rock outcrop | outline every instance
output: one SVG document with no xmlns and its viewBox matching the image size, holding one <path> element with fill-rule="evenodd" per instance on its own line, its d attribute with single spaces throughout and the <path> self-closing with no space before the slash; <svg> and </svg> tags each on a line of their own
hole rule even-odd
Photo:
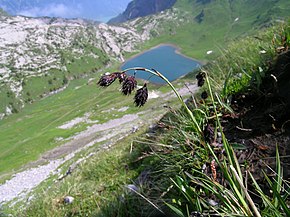
<svg viewBox="0 0 290 217">
<path fill-rule="evenodd" d="M 128 4 L 127 8 L 123 13 L 116 17 L 112 19 L 108 22 L 109 24 L 126 22 L 126 21 L 134 19 L 139 17 L 143 17 L 148 15 L 155 14 L 162 11 L 172 7 L 176 2 L 176 0 L 134 0 Z"/>
<path fill-rule="evenodd" d="M 16 112 L 23 107 L 26 103 L 30 103 L 43 97 L 51 95 L 51 93 L 57 93 L 65 88 L 70 80 L 96 72 L 108 65 L 113 61 L 124 62 L 124 53 L 138 52 L 138 46 L 153 36 L 161 34 L 164 28 L 163 23 L 168 21 L 174 23 L 176 27 L 185 21 L 178 19 L 180 12 L 176 9 L 172 9 L 155 15 L 137 19 L 122 24 L 117 26 L 80 19 L 74 19 L 52 18 L 45 17 L 39 18 L 32 18 L 21 16 L 12 16 L 0 15 L 0 98 L 1 102 L 0 109 L 0 119 L 9 114 Z M 33 90 L 35 85 L 39 90 Z"/>
<path fill-rule="evenodd" d="M 137 32 L 134 28 L 129 26 L 123 27 L 112 26 L 102 23 L 89 22 L 81 19 L 75 19 L 71 20 L 56 18 L 31 18 L 20 16 L 6 16 L 2 15 L 0 18 L 0 79 L 1 101 L 7 102 L 7 106 L 1 105 L 0 113 L 12 113 L 15 108 L 18 110 L 26 103 L 23 101 L 31 101 L 40 96 L 33 96 L 34 91 L 24 92 L 24 86 L 31 85 L 31 80 L 41 76 L 44 79 L 48 79 L 43 88 L 43 92 L 37 95 L 45 95 L 50 92 L 62 87 L 70 80 L 98 70 L 113 60 L 120 61 L 124 60 L 124 53 L 134 51 L 136 45 L 148 39 Z M 81 70 L 77 70 L 82 64 L 86 65 L 86 69 Z"/>
</svg>

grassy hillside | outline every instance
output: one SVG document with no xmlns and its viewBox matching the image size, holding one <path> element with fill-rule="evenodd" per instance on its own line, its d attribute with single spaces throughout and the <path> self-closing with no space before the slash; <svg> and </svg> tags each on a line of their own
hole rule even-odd
<svg viewBox="0 0 290 217">
<path fill-rule="evenodd" d="M 91 121 L 95 121 L 99 124 L 121 117 L 127 114 L 135 113 L 140 110 L 134 107 L 132 97 L 121 97 L 122 99 L 118 99 L 120 93 L 117 85 L 112 89 L 108 90 L 96 87 L 96 80 L 88 81 L 89 78 L 71 81 L 67 89 L 57 94 L 46 97 L 36 103 L 27 105 L 22 111 L 6 118 L 0 122 L 0 126 L 1 150 L 3 150 L 0 154 L 0 179 L 21 168 L 26 164 L 39 158 L 41 154 L 58 146 L 65 143 L 71 136 L 75 135 L 79 132 L 83 131 L 89 126 L 93 125 L 95 122 L 89 123 L 83 122 L 70 129 L 58 129 L 61 125 L 78 117 L 84 117 L 88 112 Z M 158 101 L 153 99 L 151 102 L 154 104 Z M 117 109 L 126 108 L 123 112 Z M 112 105 L 116 109 L 110 111 Z M 165 112 L 161 110 L 157 112 Z"/>
<path fill-rule="evenodd" d="M 213 1 L 179 0 L 168 14 L 174 17 L 169 21 L 161 14 L 138 19 L 135 21 L 128 22 L 125 26 L 139 30 L 140 34 L 148 31 L 152 40 L 137 44 L 141 51 L 150 48 L 161 43 L 172 43 L 180 47 L 182 53 L 188 56 L 204 62 L 213 59 L 219 55 L 221 50 L 226 44 L 232 40 L 236 40 L 261 28 L 279 22 L 288 16 L 289 1 L 285 0 L 273 1 L 269 0 L 261 1 L 240 1 L 218 0 Z M 71 29 L 67 27 L 50 26 L 44 40 L 52 40 L 55 36 L 55 41 L 47 45 L 45 49 L 37 44 L 32 44 L 37 40 L 28 38 L 27 41 L 33 45 L 28 44 L 30 55 L 34 57 L 47 52 L 49 57 L 56 56 L 57 67 L 50 68 L 50 64 L 44 63 L 44 65 L 35 66 L 27 65 L 20 69 L 15 68 L 16 59 L 11 57 L 11 62 L 3 64 L 8 66 L 6 71 L 11 71 L 11 81 L 14 81 L 14 89 L 5 83 L 0 84 L 1 91 L 0 94 L 0 113 L 15 113 L 21 110 L 23 105 L 36 101 L 48 94 L 65 86 L 69 80 L 75 79 L 96 72 L 102 67 L 108 64 L 113 58 L 101 48 L 104 45 L 98 45 L 99 41 L 106 37 L 97 38 L 96 34 L 91 23 L 87 25 L 69 40 L 69 45 L 66 49 L 60 48 L 61 40 L 67 39 L 62 36 Z M 121 34 L 119 39 L 116 40 L 117 44 L 121 41 L 124 45 L 127 44 L 126 36 Z M 16 88 L 23 88 L 22 92 L 18 94 L 13 90 Z M 27 72 L 38 75 L 36 76 L 26 76 Z M 16 49 L 13 43 L 9 49 Z M 210 55 L 205 54 L 210 50 L 213 51 Z M 129 52 L 126 56 L 133 56 Z M 51 19 L 51 24 L 56 20 Z M 129 37 L 128 41 L 133 40 Z M 115 33 L 111 34 L 115 37 Z"/>
<path fill-rule="evenodd" d="M 161 43 L 171 43 L 176 44 L 182 48 L 181 53 L 200 60 L 210 60 L 216 57 L 220 54 L 220 51 L 229 41 L 238 39 L 251 34 L 264 27 L 279 23 L 282 20 L 289 17 L 288 9 L 290 8 L 290 2 L 286 0 L 275 1 L 269 0 L 261 1 L 257 0 L 251 1 L 235 1 L 223 0 L 205 1 L 206 3 L 202 4 L 203 1 L 189 0 L 178 0 L 174 7 L 180 10 L 178 17 L 178 19 L 170 23 L 164 23 L 154 30 L 159 33 L 157 37 L 147 43 L 147 47 Z M 214 51 L 210 56 L 205 53 L 210 50 Z M 149 17 L 148 23 L 153 22 Z"/>
<path fill-rule="evenodd" d="M 94 153 L 89 159 L 81 163 L 73 174 L 62 180 L 54 176 L 36 190 L 37 194 L 28 207 L 22 202 L 11 208 L 5 206 L 5 213 L 12 213 L 17 216 L 82 216 L 86 215 L 101 216 L 152 216 L 160 214 L 151 203 L 167 210 L 164 201 L 179 208 L 184 215 L 188 203 L 173 181 L 180 180 L 177 175 L 188 178 L 185 172 L 191 172 L 192 168 L 201 169 L 204 164 L 209 165 L 212 158 L 204 143 L 200 143 L 204 138 L 193 130 L 193 124 L 187 116 L 174 109 L 178 102 L 164 97 L 150 100 L 143 109 L 138 109 L 133 106 L 132 97 L 119 96 L 119 85 L 115 84 L 107 89 L 98 88 L 95 84 L 100 75 L 93 73 L 99 68 L 100 72 L 115 71 L 118 66 L 107 69 L 101 69 L 108 59 L 100 50 L 88 45 L 75 43 L 77 47 L 82 46 L 101 57 L 101 62 L 97 62 L 89 55 L 79 58 L 71 54 L 69 50 L 62 51 L 62 60 L 69 72 L 64 73 L 58 69 L 43 78 L 32 78 L 24 81 L 25 101 L 33 102 L 17 113 L 0 121 L 0 180 L 3 181 L 15 172 L 30 167 L 27 163 L 37 160 L 46 152 L 64 144 L 78 134 L 96 123 L 101 123 L 130 114 L 139 114 L 141 128 L 136 139 L 132 133 L 127 139 L 118 136 L 95 143 L 93 147 L 82 151 L 62 168 L 61 173 L 65 173 L 67 168 L 79 158 Z M 281 44 L 279 35 L 282 31 L 276 21 L 288 15 L 289 1 L 226 1 L 197 1 L 179 0 L 175 7 L 181 9 L 177 12 L 179 19 L 171 23 L 160 23 L 161 27 L 150 41 L 140 46 L 142 50 L 161 43 L 173 43 L 181 47 L 184 54 L 202 60 L 215 60 L 205 68 L 209 73 L 213 90 L 220 94 L 216 101 L 205 106 L 200 96 L 196 97 L 199 108 L 195 113 L 199 119 L 205 113 L 207 115 L 198 122 L 204 129 L 207 121 L 214 120 L 215 114 L 212 113 L 215 104 L 221 104 L 220 111 L 228 110 L 230 95 L 248 87 L 249 83 L 254 80 L 258 83 L 260 73 L 267 69 L 266 60 L 275 60 L 276 50 Z M 153 120 L 165 112 L 164 105 L 171 110 L 169 116 L 159 122 L 157 131 L 147 129 Z M 90 121 L 78 123 L 70 129 L 59 129 L 60 126 L 76 118 L 85 116 L 89 113 Z M 15 97 L 5 85 L 1 102 L 12 103 L 11 108 L 19 109 L 13 104 Z M 40 95 L 44 87 L 48 92 L 64 85 L 68 85 L 66 89 L 52 96 Z M 150 25 L 154 15 L 136 23 L 136 27 L 141 29 L 144 22 Z M 138 191 L 142 196 L 127 189 L 126 184 L 138 185 Z M 67 195 L 75 197 L 75 202 L 67 205 L 62 201 Z M 108 144 L 117 144 L 107 150 L 100 151 L 99 147 Z M 226 52 L 223 47 L 232 40 L 236 40 Z M 275 29 L 265 30 L 263 27 L 274 24 L 278 25 Z M 191 75 L 178 84 L 182 86 L 184 81 L 194 82 Z M 146 171 L 150 171 L 147 179 L 141 180 Z M 169 87 L 160 87 L 160 91 L 168 92 Z M 218 129 L 214 129 L 215 140 L 219 132 Z M 212 55 L 205 54 L 209 49 L 214 51 Z M 253 35 L 243 40 L 245 34 Z M 95 140 L 99 133 L 89 139 Z M 202 205 L 211 206 L 202 200 Z M 262 33 L 255 33 L 258 29 L 262 29 Z M 89 77 L 81 77 L 89 72 Z M 70 76 L 78 78 L 70 81 Z M 278 39 L 273 45 L 272 39 Z M 41 162 L 47 162 L 45 158 Z"/>
<path fill-rule="evenodd" d="M 36 72 L 40 70 L 40 76 L 25 76 L 23 72 L 15 71 L 15 79 L 19 81 L 22 86 L 22 94 L 16 97 L 14 92 L 8 86 L 8 84 L 3 84 L 0 86 L 1 90 L 0 97 L 1 104 L 0 105 L 0 112 L 4 112 L 8 104 L 11 108 L 13 113 L 16 113 L 20 111 L 23 104 L 32 103 L 66 86 L 69 81 L 83 77 L 95 73 L 108 63 L 109 59 L 105 53 L 88 42 L 86 42 L 80 37 L 75 40 L 71 48 L 66 50 L 58 50 L 53 52 L 60 52 L 60 60 L 63 67 L 51 68 L 48 70 L 44 67 L 34 68 L 29 70 Z M 73 50 L 82 50 L 82 56 L 76 56 Z M 80 44 L 79 40 L 83 41 Z"/>
<path fill-rule="evenodd" d="M 244 195 L 245 190 L 234 177 L 244 178 L 244 172 L 253 173 L 257 180 L 262 180 L 260 170 L 251 170 L 252 163 L 256 166 L 255 159 L 248 158 L 244 161 L 241 160 L 244 152 L 248 149 L 245 144 L 229 142 L 223 135 L 223 129 L 220 125 L 219 117 L 223 117 L 223 124 L 227 123 L 228 118 L 243 114 L 229 112 L 233 109 L 227 100 L 244 90 L 250 90 L 249 93 L 258 93 L 258 99 L 265 95 L 262 89 L 258 89 L 259 79 L 264 79 L 267 74 L 262 75 L 261 72 L 271 71 L 268 62 L 275 63 L 283 45 L 283 52 L 287 51 L 289 44 L 290 31 L 289 26 L 272 28 L 254 35 L 260 40 L 254 42 L 252 37 L 240 40 L 230 46 L 224 55 L 204 68 L 209 75 L 201 91 L 206 90 L 209 98 L 196 96 L 197 108 L 192 110 L 204 132 L 198 132 L 185 110 L 180 111 L 173 109 L 159 121 L 157 126 L 136 138 L 129 138 L 120 141 L 108 151 L 100 151 L 88 161 L 81 164 L 74 173 L 56 184 L 50 185 L 50 189 L 46 190 L 47 183 L 43 185 L 43 190 L 26 210 L 23 206 L 16 215 L 41 216 L 62 216 L 66 215 L 79 216 L 87 215 L 100 216 L 188 216 L 195 211 L 206 215 L 215 213 L 228 216 L 253 216 L 251 205 Z M 288 210 L 283 205 L 282 199 L 277 199 L 277 194 L 272 195 L 264 195 L 264 191 L 256 188 L 256 196 L 252 195 L 262 216 L 282 216 Z M 261 152 L 259 156 L 260 160 L 269 163 L 266 159 L 274 158 L 268 155 L 270 150 L 263 146 L 267 145 L 258 143 L 254 150 Z M 70 204 L 64 203 L 64 198 L 69 195 L 74 197 L 75 201 Z M 255 198 L 258 194 L 270 199 L 266 204 Z M 289 202 L 286 193 L 279 188 L 283 197 L 283 201 Z M 250 177 L 243 181 L 248 185 L 252 184 Z M 225 90 L 233 90 L 237 92 L 224 92 L 223 87 L 231 87 Z M 274 177 L 280 177 L 279 165 Z M 280 182 L 288 188 L 288 184 L 279 178 Z M 238 175 L 230 172 L 233 168 L 237 171 Z M 109 95 L 114 86 L 106 90 Z M 238 133 L 242 133 L 248 128 L 242 128 Z M 265 141 L 273 138 L 268 134 Z M 245 97 L 245 92 L 241 92 L 241 98 Z M 279 36 L 286 34 L 285 40 Z M 277 185 L 270 184 L 275 190 Z M 266 171 L 267 165 L 262 167 Z M 228 74 L 231 73 L 230 81 Z M 210 91 L 215 91 L 215 95 Z M 243 50 L 239 49 L 244 46 Z"/>
</svg>

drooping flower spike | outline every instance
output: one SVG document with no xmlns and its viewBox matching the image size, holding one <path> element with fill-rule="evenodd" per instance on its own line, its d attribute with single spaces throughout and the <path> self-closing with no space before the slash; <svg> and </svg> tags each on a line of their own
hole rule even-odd
<svg viewBox="0 0 290 217">
<path fill-rule="evenodd" d="M 199 83 L 197 83 L 199 87 L 203 86 L 205 82 L 205 78 L 206 74 L 204 72 L 200 71 L 196 76 L 196 78 L 198 82 Z"/>
<path fill-rule="evenodd" d="M 132 92 L 137 86 L 137 81 L 136 81 L 134 76 L 127 76 L 123 82 L 122 84 L 122 88 L 121 90 L 124 95 L 128 95 L 132 93 Z"/>
<path fill-rule="evenodd" d="M 134 102 L 137 107 L 139 107 L 143 106 L 146 102 L 148 98 L 148 93 L 147 84 L 145 83 L 142 88 L 138 89 L 136 93 L 134 98 Z"/>
<path fill-rule="evenodd" d="M 205 100 L 206 99 L 208 98 L 208 93 L 205 91 L 204 90 L 201 94 L 201 98 Z"/>
<path fill-rule="evenodd" d="M 106 74 L 102 76 L 98 82 L 99 85 L 103 87 L 107 87 L 113 83 L 116 80 L 117 76 L 118 78 L 117 73 L 112 73 L 110 74 Z"/>
<path fill-rule="evenodd" d="M 125 73 L 121 72 L 117 72 L 117 76 L 119 80 L 120 85 L 126 78 L 127 76 Z"/>
<path fill-rule="evenodd" d="M 138 71 L 144 71 L 161 78 L 162 79 L 169 85 L 177 97 L 180 102 L 184 107 L 189 115 L 195 126 L 197 130 L 201 133 L 202 133 L 202 131 L 196 119 L 191 111 L 185 103 L 181 96 L 177 91 L 176 89 L 168 79 L 162 74 L 156 70 L 154 69 L 149 69 L 142 67 L 132 67 L 134 68 L 129 68 L 121 72 L 117 72 L 107 75 L 103 75 L 100 79 L 98 83 L 101 86 L 106 87 L 113 83 L 118 77 L 119 81 L 122 85 L 121 91 L 124 95 L 128 95 L 132 93 L 132 92 L 137 86 L 137 81 L 136 81 L 134 76 L 127 76 L 126 72 L 130 71 L 135 70 L 135 74 Z M 145 83 L 144 86 L 136 92 L 134 99 L 134 102 L 136 106 L 143 106 L 146 102 L 148 98 L 148 91 Z M 205 83 L 206 73 L 204 72 L 200 72 L 196 77 L 198 80 L 198 85 L 201 86 Z"/>
</svg>

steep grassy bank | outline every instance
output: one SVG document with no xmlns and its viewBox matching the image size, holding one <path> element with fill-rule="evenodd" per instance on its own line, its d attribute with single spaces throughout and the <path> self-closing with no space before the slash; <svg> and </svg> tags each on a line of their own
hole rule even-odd
<svg viewBox="0 0 290 217">
<path fill-rule="evenodd" d="M 7 147 L 6 152 L 2 153 L 3 167 L 1 167 L 2 177 L 7 178 L 12 168 L 15 170 L 23 170 L 22 165 L 31 166 L 61 158 L 75 151 L 74 149 L 68 152 L 58 155 L 56 149 L 48 155 L 45 151 L 59 145 L 63 145 L 71 141 L 75 141 L 73 137 L 78 135 L 89 127 L 98 124 L 110 122 L 110 120 L 116 120 L 129 114 L 134 114 L 138 116 L 138 120 L 133 120 L 129 123 L 122 126 L 122 131 L 113 127 L 107 131 L 104 129 L 90 140 L 85 138 L 76 145 L 81 149 L 84 144 L 93 142 L 92 147 L 89 147 L 79 153 L 65 165 L 61 165 L 62 170 L 61 174 L 65 174 L 68 167 L 75 164 L 80 159 L 84 157 L 89 157 L 88 163 L 93 167 L 96 162 L 103 164 L 103 157 L 106 156 L 111 159 L 116 152 L 123 152 L 123 148 L 113 148 L 112 153 L 107 151 L 108 148 L 116 143 L 121 147 L 123 142 L 118 140 L 122 137 L 141 132 L 146 129 L 160 117 L 166 110 L 162 107 L 166 105 L 173 107 L 177 106 L 175 100 L 171 101 L 171 97 L 168 93 L 168 88 L 162 87 L 158 90 L 152 85 L 147 86 L 161 97 L 166 97 L 166 101 L 161 99 L 150 99 L 142 111 L 134 106 L 132 97 L 124 96 L 120 95 L 118 85 L 111 86 L 109 90 L 105 90 L 96 86 L 94 81 L 88 85 L 85 79 L 79 82 L 56 97 L 51 96 L 39 103 L 32 104 L 23 118 L 20 113 L 15 116 L 8 117 L 5 121 L 5 126 L 11 126 L 6 129 L 5 134 L 2 135 L 6 142 L 13 139 L 18 141 L 23 135 L 24 141 L 16 143 L 16 147 L 11 145 Z M 32 137 L 26 138 L 27 135 L 19 133 L 15 139 L 11 135 L 15 132 L 12 128 L 14 121 L 18 123 L 19 132 L 34 133 Z M 108 162 L 108 165 L 100 167 L 100 171 L 96 171 L 97 175 L 101 170 L 109 176 L 103 176 L 102 183 L 106 181 L 110 175 L 102 169 L 109 168 L 114 168 L 116 161 Z M 86 116 L 90 121 L 84 120 L 65 129 L 58 128 L 63 125 L 71 122 L 77 118 L 81 118 Z M 97 96 L 81 101 L 74 93 L 76 89 L 84 92 L 89 96 Z M 42 156 L 41 161 L 26 165 L 30 161 L 38 159 L 40 153 Z M 70 104 L 71 97 L 76 97 L 77 104 Z M 52 176 L 47 183 L 51 185 L 51 180 L 56 178 L 56 176 Z M 45 115 L 42 114 L 43 110 L 41 106 L 46 106 Z M 14 206 L 15 212 L 19 215 L 17 206 Z M 55 103 L 49 103 L 50 107 L 45 103 L 51 100 Z M 44 124 L 35 124 L 40 119 Z M 46 138 L 49 140 L 49 146 L 40 145 L 47 144 Z M 22 124 L 24 119 L 32 120 Z M 66 113 L 63 113 L 61 108 L 65 108 Z M 118 168 L 115 172 L 118 173 L 122 168 Z M 125 143 L 124 147 L 127 151 L 128 146 Z M 44 184 L 43 188 L 47 189 L 47 184 Z M 97 152 L 92 158 L 91 154 Z M 113 186 L 113 189 L 121 189 Z M 128 180 L 128 177 L 123 177 L 124 179 Z M 95 177 L 99 179 L 99 174 Z M 105 132 L 107 134 L 102 136 Z M 121 159 L 115 158 L 119 161 Z M 10 166 L 4 166 L 5 164 Z M 46 211 L 43 212 L 50 213 Z"/>
<path fill-rule="evenodd" d="M 232 44 L 217 61 L 211 63 L 204 68 L 209 77 L 202 76 L 206 85 L 201 91 L 206 90 L 206 95 L 196 97 L 197 106 L 189 104 L 193 109 L 195 116 L 203 131 L 202 133 L 195 131 L 192 123 L 186 112 L 173 109 L 162 119 L 158 123 L 155 128 L 148 131 L 134 140 L 125 140 L 114 147 L 110 152 L 92 157 L 88 162 L 82 164 L 75 173 L 38 195 L 31 203 L 23 215 L 34 216 L 48 215 L 57 216 L 83 216 L 87 214 L 93 216 L 192 216 L 195 212 L 207 215 L 214 212 L 230 216 L 236 215 L 253 216 L 253 209 L 245 196 L 245 191 L 238 182 L 236 177 L 242 178 L 243 183 L 251 184 L 250 179 L 244 180 L 239 172 L 258 172 L 246 169 L 251 167 L 251 159 L 237 163 L 235 156 L 248 148 L 243 143 L 228 142 L 224 135 L 219 121 L 219 117 L 240 115 L 229 111 L 233 110 L 228 103 L 230 99 L 236 94 L 249 89 L 253 92 L 260 92 L 259 83 L 275 63 L 277 53 L 286 51 L 289 44 L 289 23 L 287 26 L 274 28 L 255 35 L 258 39 L 251 37 Z M 259 204 L 258 210 L 263 216 L 288 213 L 282 202 L 275 194 L 261 197 L 265 202 Z M 66 204 L 62 199 L 68 195 L 73 196 L 76 200 L 70 204 Z M 286 203 L 287 199 L 288 185 L 279 179 L 275 179 L 284 185 L 286 193 L 281 193 Z M 255 150 L 263 151 L 263 144 L 259 144 Z M 238 177 L 230 171 L 239 171 Z M 274 176 L 282 173 L 277 170 Z M 258 155 L 262 161 L 266 159 Z M 111 174 L 113 179 L 105 174 Z M 166 206 L 164 202 L 171 205 Z M 254 202 L 259 203 L 259 199 Z M 215 95 L 210 91 L 214 91 Z"/>
<path fill-rule="evenodd" d="M 103 210 L 103 216 L 258 216 L 284 216 L 289 215 L 289 175 L 287 171 L 289 166 L 289 96 L 286 86 L 289 81 L 289 53 L 290 23 L 278 27 L 245 39 L 231 45 L 228 50 L 224 51 L 224 55 L 208 65 L 202 70 L 202 74 L 198 77 L 200 84 L 205 83 L 200 96 L 196 95 L 196 102 L 191 105 L 203 130 L 202 134 L 194 129 L 193 124 L 185 112 L 173 111 L 160 121 L 157 128 L 139 139 L 134 146 L 137 153 L 142 154 L 133 157 L 131 167 L 142 171 L 135 180 L 132 193 L 125 196 L 123 201 L 116 200 Z"/>
<path fill-rule="evenodd" d="M 96 81 L 93 76 L 92 78 L 82 79 L 71 81 L 65 90 L 57 94 L 45 98 L 35 103 L 28 105 L 20 112 L 4 119 L 0 122 L 1 151 L 0 156 L 0 178 L 19 170 L 22 166 L 32 161 L 36 160 L 45 152 L 65 143 L 79 132 L 83 131 L 88 127 L 96 123 L 101 124 L 113 119 L 119 118 L 127 114 L 133 114 L 139 111 L 134 105 L 131 97 L 124 97 L 120 100 L 117 85 L 109 90 L 104 89 L 96 86 Z M 90 118 L 89 123 L 85 120 L 78 123 L 67 129 L 63 129 L 59 128 L 65 123 L 70 122 L 76 118 L 83 118 L 85 117 Z M 153 106 L 158 101 L 152 98 L 149 103 Z M 168 88 L 159 89 L 167 92 Z M 122 108 L 124 108 L 124 111 L 117 111 Z M 154 89 L 153 85 L 151 88 Z"/>
<path fill-rule="evenodd" d="M 181 52 L 186 55 L 200 60 L 207 61 L 212 60 L 221 54 L 221 49 L 232 40 L 239 40 L 247 35 L 251 35 L 256 31 L 267 26 L 278 23 L 286 17 L 288 17 L 288 9 L 290 5 L 289 1 L 283 0 L 274 2 L 269 0 L 265 1 L 229 1 L 225 0 L 211 1 L 180 0 L 175 4 L 174 8 L 178 9 L 178 18 L 169 23 L 164 23 L 156 28 L 153 28 L 150 33 L 154 38 L 146 43 L 145 47 L 149 48 L 153 45 L 157 45 L 161 43 L 170 43 L 175 44 L 181 47 Z M 154 24 L 154 16 L 137 21 L 135 25 L 140 29 L 144 26 L 149 25 L 150 23 Z M 207 51 L 214 51 L 210 54 L 207 54 Z M 158 22 L 162 23 L 162 19 Z"/>
<path fill-rule="evenodd" d="M 131 146 L 131 142 L 118 143 L 123 149 L 118 151 L 117 145 L 112 152 L 102 152 L 91 159 L 91 163 L 84 163 L 76 173 L 59 182 L 51 192 L 44 186 L 37 198 L 26 211 L 15 209 L 6 211 L 20 215 L 37 216 L 50 215 L 54 216 L 73 215 L 82 216 L 86 214 L 110 216 L 146 216 L 159 213 L 149 201 L 162 207 L 166 207 L 163 202 L 173 202 L 173 206 L 182 204 L 182 211 L 186 210 L 186 204 L 178 190 L 170 190 L 174 184 L 168 177 L 174 179 L 176 174 L 183 174 L 185 168 L 189 170 L 193 167 L 198 169 L 210 161 L 209 150 L 194 144 L 199 138 L 192 130 L 192 125 L 184 115 L 171 115 L 159 124 L 169 135 L 163 133 L 149 138 L 145 137 L 144 141 L 135 143 Z M 113 118 L 139 111 L 131 105 L 127 111 L 117 111 L 132 104 L 132 97 L 123 97 L 118 94 L 119 86 L 113 86 L 106 90 L 100 89 L 94 86 L 95 81 L 90 85 L 89 79 L 81 78 L 82 79 L 70 82 L 68 88 L 59 94 L 48 97 L 32 105 L 17 115 L 9 117 L 0 124 L 1 136 L 5 150 L 1 155 L 2 174 L 6 177 L 14 169 L 18 169 L 24 164 L 39 157 L 41 153 L 54 147 L 63 144 L 65 139 L 83 130 L 92 124 L 84 122 L 77 125 L 70 129 L 61 129 L 57 127 L 77 117 L 83 117 L 86 113 L 90 113 L 90 120 L 102 123 Z M 270 40 L 275 36 L 274 41 L 279 41 L 279 33 L 274 34 L 270 31 L 265 35 L 256 34 L 257 38 L 250 38 L 233 45 L 228 51 L 221 51 L 223 57 L 217 60 L 220 64 L 211 63 L 206 70 L 210 73 L 212 85 L 218 92 L 222 90 L 223 103 L 228 102 L 226 97 L 243 89 L 252 79 L 259 83 L 259 77 L 267 68 L 265 61 L 272 59 L 279 44 L 271 45 Z M 225 40 L 220 31 L 214 32 L 203 30 L 195 21 L 178 27 L 169 25 L 165 26 L 164 35 L 153 40 L 145 46 L 150 47 L 161 42 L 171 42 L 180 43 L 182 48 L 194 57 L 212 59 L 204 54 L 216 44 L 225 44 L 230 37 Z M 124 186 L 128 183 L 134 183 L 145 198 L 139 195 L 130 193 L 122 195 Z M 149 102 L 147 110 L 161 111 L 163 105 L 158 98 Z M 69 194 L 76 198 L 74 203 L 70 205 L 64 205 L 63 198 Z M 205 107 L 205 112 L 209 114 L 208 119 L 213 119 L 212 106 Z M 203 32 L 211 37 L 202 39 L 192 40 Z M 213 15 L 212 22 L 208 22 L 207 29 L 215 29 Z M 82 62 L 80 59 L 72 70 L 75 68 L 82 69 Z M 51 82 L 57 84 L 64 80 L 51 78 Z M 200 44 L 205 45 L 196 51 L 191 48 Z M 113 174 L 116 180 L 112 181 L 106 174 Z M 191 26 L 196 28 L 199 33 L 190 30 Z M 143 181 L 144 170 L 149 171 L 145 177 Z M 110 110 L 115 107 L 110 113 L 101 113 Z M 189 0 L 183 7 L 188 8 Z M 199 5 L 200 9 L 209 5 Z M 194 156 L 195 161 L 187 161 Z M 193 76 L 189 74 L 188 78 L 192 80 Z M 100 160 L 105 155 L 104 160 L 107 164 Z M 250 27 L 246 21 L 246 29 Z M 151 141 L 157 136 L 157 141 Z M 118 177 L 119 172 L 124 175 Z M 222 32 L 228 29 L 221 28 Z M 192 20 L 196 17 L 189 16 Z M 206 121 L 201 120 L 201 125 Z M 178 114 L 177 110 L 172 112 Z M 173 34 L 168 34 L 171 30 Z M 176 132 L 171 130 L 176 128 Z M 83 170 L 87 174 L 82 174 Z M 149 131 L 147 135 L 153 132 Z M 154 112 L 150 117 L 154 116 Z M 127 178 L 124 174 L 128 174 Z"/>
</svg>

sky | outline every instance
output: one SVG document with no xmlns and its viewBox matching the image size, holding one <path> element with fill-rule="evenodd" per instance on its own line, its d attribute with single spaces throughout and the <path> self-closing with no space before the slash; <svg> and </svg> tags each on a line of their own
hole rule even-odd
<svg viewBox="0 0 290 217">
<path fill-rule="evenodd" d="M 13 15 L 22 15 L 32 17 L 48 16 L 51 17 L 76 18 L 83 18 L 105 22 L 123 12 L 128 4 L 132 0 L 0 0 L 0 7 L 9 13 Z"/>
</svg>

